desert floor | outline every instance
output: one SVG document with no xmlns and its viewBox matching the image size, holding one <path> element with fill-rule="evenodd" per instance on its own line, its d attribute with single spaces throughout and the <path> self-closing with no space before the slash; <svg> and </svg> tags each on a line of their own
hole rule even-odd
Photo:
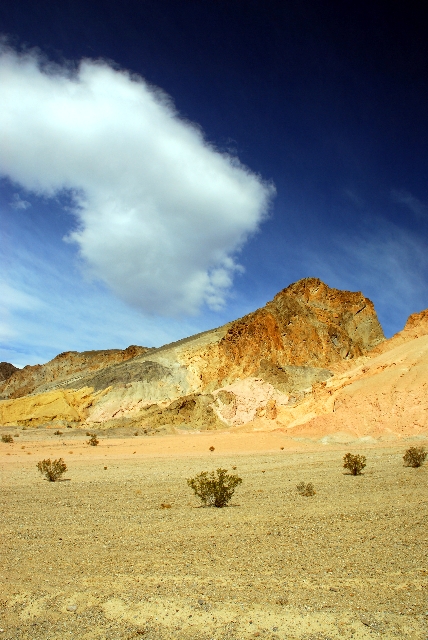
<svg viewBox="0 0 428 640">
<path fill-rule="evenodd" d="M 321 640 L 341 638 L 400 638 L 424 640 L 428 637 L 428 463 L 419 469 L 405 468 L 401 457 L 408 445 L 428 443 L 421 440 L 379 444 L 325 445 L 287 440 L 282 433 L 232 433 L 216 432 L 158 437 L 104 435 L 97 447 L 89 447 L 84 432 L 72 429 L 56 437 L 50 429 L 20 430 L 13 444 L 0 443 L 1 471 L 0 639 L 48 640 L 121 639 L 230 639 L 263 638 Z M 199 472 L 222 467 L 235 472 L 244 479 L 227 509 L 200 508 L 185 480 Z M 63 482 L 49 483 L 36 471 L 37 460 L 63 457 L 69 467 Z M 344 474 L 342 456 L 348 451 L 367 455 L 367 465 L 361 477 Z M 317 495 L 303 498 L 296 491 L 297 482 L 313 482 Z"/>
</svg>

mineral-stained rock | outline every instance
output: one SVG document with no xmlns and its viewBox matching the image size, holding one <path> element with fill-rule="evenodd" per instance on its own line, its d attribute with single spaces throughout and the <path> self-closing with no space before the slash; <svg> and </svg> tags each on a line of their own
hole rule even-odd
<svg viewBox="0 0 428 640">
<path fill-rule="evenodd" d="M 316 278 L 308 278 L 291 285 L 279 293 L 264 307 L 230 324 L 225 334 L 218 343 L 212 345 L 200 369 L 202 387 L 208 389 L 223 386 L 238 378 L 256 375 L 263 361 L 282 367 L 290 365 L 303 367 L 327 368 L 336 362 L 353 359 L 366 353 L 384 340 L 383 332 L 371 301 L 361 294 L 333 289 Z"/>
<path fill-rule="evenodd" d="M 5 380 L 9 378 L 12 374 L 19 370 L 19 369 L 10 363 L 6 362 L 0 362 L 0 382 Z"/>
<path fill-rule="evenodd" d="M 139 382 L 153 383 L 172 375 L 170 369 L 156 362 L 148 360 L 142 361 L 131 361 L 107 367 L 92 376 L 86 376 L 77 381 L 70 382 L 67 386 L 73 388 L 91 387 L 96 391 L 104 389 L 111 386 L 128 384 L 134 382 Z"/>
<path fill-rule="evenodd" d="M 0 402 L 0 423 L 6 426 L 29 426 L 74 424 L 78 425 L 85 421 L 88 414 L 88 407 L 92 405 L 94 398 L 88 388 L 77 391 L 68 391 L 60 389 L 48 392 Z"/>
<path fill-rule="evenodd" d="M 63 352 L 44 365 L 27 366 L 22 369 L 18 369 L 0 385 L 0 398 L 18 398 L 36 392 L 43 392 L 63 386 L 81 378 L 86 374 L 97 371 L 113 364 L 125 361 L 147 352 L 147 348 L 133 345 L 124 350 L 115 349 L 102 351 L 70 352 Z"/>
<path fill-rule="evenodd" d="M 279 293 L 265 307 L 222 327 L 155 349 L 134 346 L 122 351 L 64 352 L 44 365 L 29 366 L 15 372 L 0 385 L 0 399 L 17 399 L 33 394 L 44 394 L 40 404 L 48 403 L 48 397 L 43 393 L 62 389 L 70 392 L 60 400 L 70 406 L 70 417 L 77 412 L 82 425 L 115 426 L 126 424 L 176 427 L 215 428 L 228 424 L 239 425 L 258 415 L 273 422 L 288 394 L 295 403 L 313 388 L 329 379 L 332 368 L 366 354 L 385 339 L 371 302 L 361 294 L 333 289 L 315 278 L 308 278 L 291 285 Z M 78 389 L 86 389 L 92 398 L 82 405 Z M 2 406 L 5 421 L 9 410 L 18 420 L 16 412 L 10 404 Z M 56 412 L 46 409 L 38 411 L 38 421 L 43 418 Z M 248 385 L 240 391 L 239 383 L 249 379 Z M 59 413 L 68 415 L 65 406 Z M 246 396 L 254 392 L 253 401 Z M 27 422 L 29 406 L 25 405 Z M 219 391 L 216 397 L 209 395 Z"/>
<path fill-rule="evenodd" d="M 160 427 L 208 430 L 224 427 L 226 425 L 216 414 L 211 406 L 214 400 L 213 396 L 209 394 L 193 394 L 179 398 L 164 408 L 157 405 L 152 406 L 142 411 L 140 415 L 134 420 L 133 425 L 150 431 L 156 430 Z"/>
<path fill-rule="evenodd" d="M 249 377 L 243 380 L 236 381 L 227 387 L 213 392 L 215 400 L 212 406 L 220 420 L 231 426 L 237 426 L 245 424 L 251 421 L 256 417 L 262 417 L 271 420 L 275 420 L 277 416 L 279 407 L 283 405 L 287 405 L 289 400 L 288 396 L 278 391 L 270 384 L 259 378 Z"/>
<path fill-rule="evenodd" d="M 267 360 L 262 360 L 257 375 L 277 389 L 285 393 L 290 393 L 310 389 L 316 383 L 324 381 L 330 378 L 333 374 L 330 370 L 315 367 L 287 365 L 281 367 Z"/>
</svg>

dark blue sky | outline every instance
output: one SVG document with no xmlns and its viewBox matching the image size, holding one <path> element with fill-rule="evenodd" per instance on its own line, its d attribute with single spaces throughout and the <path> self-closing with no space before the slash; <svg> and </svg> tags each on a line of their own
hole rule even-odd
<svg viewBox="0 0 428 640">
<path fill-rule="evenodd" d="M 141 76 L 170 95 L 180 115 L 201 127 L 207 140 L 216 148 L 236 155 L 241 162 L 277 188 L 268 218 L 242 248 L 239 259 L 246 272 L 235 275 L 232 294 L 222 312 L 205 309 L 196 319 L 166 320 L 162 336 L 145 335 L 144 317 L 137 333 L 139 342 L 155 342 L 215 326 L 262 305 L 287 284 L 305 276 L 319 276 L 332 286 L 361 291 L 373 300 L 387 336 L 401 329 L 408 315 L 428 306 L 428 260 L 426 256 L 428 229 L 427 23 L 421 3 L 340 2 L 211 0 L 66 2 L 6 0 L 0 5 L 0 30 L 15 49 L 37 47 L 52 61 L 102 58 Z M 7 207 L 18 188 L 5 179 L 3 183 L 1 212 L 8 239 L 8 261 L 22 235 L 27 258 L 32 227 L 39 230 L 40 247 L 58 247 L 72 226 L 69 214 L 63 212 L 59 202 L 43 202 L 18 211 Z M 21 350 L 30 358 L 52 357 L 58 349 L 91 347 L 91 338 L 73 337 L 68 345 L 66 333 L 35 351 Z M 19 352 L 19 336 L 13 337 L 15 353 Z M 92 348 L 124 345 L 95 343 Z M 85 332 L 83 316 L 79 335 Z"/>
</svg>

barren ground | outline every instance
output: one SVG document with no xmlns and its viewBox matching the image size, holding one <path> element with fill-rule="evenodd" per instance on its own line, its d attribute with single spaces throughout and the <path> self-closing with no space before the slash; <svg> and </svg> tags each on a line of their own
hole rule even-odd
<svg viewBox="0 0 428 640">
<path fill-rule="evenodd" d="M 343 638 L 400 638 L 424 640 L 428 637 L 428 482 L 428 463 L 419 469 L 403 468 L 402 456 L 407 446 L 428 442 L 405 440 L 381 445 L 321 445 L 289 440 L 281 433 L 231 433 L 217 432 L 159 437 L 102 437 L 98 447 L 89 447 L 83 431 L 70 430 L 56 437 L 51 429 L 20 431 L 14 444 L 0 443 L 1 497 L 0 638 L 34 640 L 115 640 L 137 638 L 191 640 L 262 638 L 320 640 Z M 185 480 L 201 471 L 234 467 L 243 480 L 228 509 L 200 508 Z M 65 482 L 49 483 L 36 471 L 37 460 L 63 457 L 68 465 Z M 367 467 L 359 478 L 344 474 L 341 457 L 348 451 L 367 455 Z M 316 496 L 300 497 L 294 487 L 301 480 L 315 484 Z"/>
</svg>

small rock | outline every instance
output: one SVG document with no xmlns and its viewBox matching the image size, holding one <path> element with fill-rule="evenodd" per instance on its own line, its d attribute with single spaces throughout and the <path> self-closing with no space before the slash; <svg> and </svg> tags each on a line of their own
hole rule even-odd
<svg viewBox="0 0 428 640">
<path fill-rule="evenodd" d="M 74 612 L 77 610 L 77 605 L 75 604 L 70 604 L 72 605 L 68 605 L 66 608 L 67 611 Z"/>
<path fill-rule="evenodd" d="M 330 591 L 334 592 L 338 592 L 340 590 L 334 587 L 330 587 Z"/>
<path fill-rule="evenodd" d="M 276 632 L 277 631 L 280 629 L 276 626 L 275 625 L 272 629 L 272 631 Z"/>
<path fill-rule="evenodd" d="M 198 599 L 198 604 L 202 606 L 203 605 L 205 604 L 204 600 L 200 599 Z"/>
</svg>

